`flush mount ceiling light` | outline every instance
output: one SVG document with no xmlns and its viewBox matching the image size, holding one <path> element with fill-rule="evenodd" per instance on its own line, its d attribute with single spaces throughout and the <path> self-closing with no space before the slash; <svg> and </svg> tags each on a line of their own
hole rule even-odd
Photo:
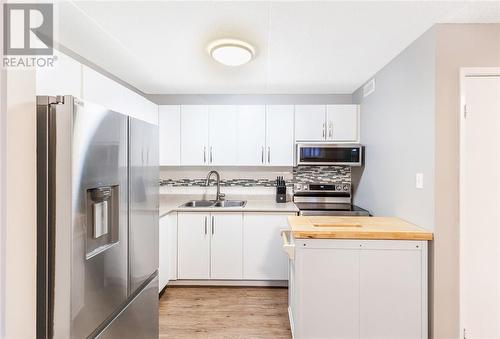
<svg viewBox="0 0 500 339">
<path fill-rule="evenodd" d="M 216 61 L 222 64 L 229 66 L 238 66 L 243 65 L 247 63 L 252 60 L 255 55 L 255 50 L 253 46 L 243 41 L 235 39 L 221 39 L 211 42 L 208 47 L 208 51 L 211 57 Z"/>
</svg>

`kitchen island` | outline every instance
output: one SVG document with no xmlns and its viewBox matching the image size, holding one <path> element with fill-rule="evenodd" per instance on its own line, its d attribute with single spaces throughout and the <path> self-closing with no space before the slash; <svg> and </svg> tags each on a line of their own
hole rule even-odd
<svg viewBox="0 0 500 339">
<path fill-rule="evenodd" d="M 427 262 L 428 241 L 432 240 L 432 233 L 398 218 L 360 217 L 293 216 L 288 218 L 290 230 L 282 232 L 283 248 L 289 257 L 289 313 L 291 326 L 294 338 L 371 338 L 398 339 L 427 338 L 428 281 Z"/>
</svg>

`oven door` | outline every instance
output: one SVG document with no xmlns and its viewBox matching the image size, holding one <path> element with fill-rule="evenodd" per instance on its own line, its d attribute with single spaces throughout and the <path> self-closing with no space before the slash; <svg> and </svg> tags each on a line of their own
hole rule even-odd
<svg viewBox="0 0 500 339">
<path fill-rule="evenodd" d="M 307 144 L 299 143 L 297 146 L 297 165 L 337 165 L 362 166 L 363 146 L 356 144 Z"/>
</svg>

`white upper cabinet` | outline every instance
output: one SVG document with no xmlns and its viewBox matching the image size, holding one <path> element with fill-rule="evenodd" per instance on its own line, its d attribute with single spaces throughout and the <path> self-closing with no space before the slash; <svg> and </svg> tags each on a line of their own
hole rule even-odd
<svg viewBox="0 0 500 339">
<path fill-rule="evenodd" d="M 238 165 L 249 166 L 260 166 L 265 164 L 265 151 L 266 129 L 266 109 L 264 105 L 242 105 L 237 107 L 238 123 L 237 134 L 238 142 L 237 140 L 238 150 L 237 154 L 238 158 Z"/>
<path fill-rule="evenodd" d="M 237 155 L 238 151 L 237 144 L 237 113 L 236 106 L 232 105 L 212 105 L 208 107 L 209 115 L 209 137 L 208 160 L 208 164 L 213 165 L 235 165 L 237 162 Z"/>
<path fill-rule="evenodd" d="M 101 105 L 111 110 L 154 124 L 158 125 L 158 105 L 151 102 L 140 95 L 92 69 L 86 66 L 82 66 L 82 99 Z"/>
<path fill-rule="evenodd" d="M 159 158 L 160 166 L 179 166 L 181 163 L 181 152 L 180 147 L 181 139 L 181 109 L 179 105 L 169 105 L 167 106 L 159 106 Z"/>
<path fill-rule="evenodd" d="M 359 105 L 327 105 L 327 137 L 329 141 L 342 142 L 359 142 Z"/>
<path fill-rule="evenodd" d="M 278 166 L 288 167 L 294 165 L 295 142 L 359 142 L 359 105 L 186 105 L 176 106 L 161 106 L 160 122 L 160 165 L 167 166 Z"/>
<path fill-rule="evenodd" d="M 295 139 L 298 141 L 324 141 L 326 138 L 326 105 L 295 105 Z"/>
<path fill-rule="evenodd" d="M 202 105 L 181 105 L 181 165 L 188 166 L 202 166 L 208 164 L 208 147 L 209 131 L 208 127 L 209 121 L 208 106 Z"/>
<path fill-rule="evenodd" d="M 294 105 L 268 105 L 266 108 L 266 137 L 265 164 L 272 166 L 293 166 L 294 160 Z"/>
<path fill-rule="evenodd" d="M 359 142 L 359 105 L 347 104 L 343 105 L 295 105 L 295 140 L 299 142 L 316 142 L 320 141 L 333 142 Z"/>
</svg>

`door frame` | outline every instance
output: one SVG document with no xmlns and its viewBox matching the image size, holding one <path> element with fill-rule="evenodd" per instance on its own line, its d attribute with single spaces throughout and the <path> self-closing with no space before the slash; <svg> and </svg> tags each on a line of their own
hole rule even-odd
<svg viewBox="0 0 500 339">
<path fill-rule="evenodd" d="M 464 212 L 465 204 L 463 199 L 465 180 L 465 175 L 462 170 L 464 168 L 466 161 L 464 149 L 465 143 L 466 120 L 465 117 L 466 93 L 466 79 L 472 77 L 500 77 L 500 67 L 461 67 L 459 73 L 459 85 L 460 91 L 459 95 L 460 99 L 459 120 L 459 333 L 459 339 L 463 338 L 464 325 L 463 312 L 463 299 L 464 293 L 462 281 L 463 281 L 463 272 L 462 261 L 463 255 L 462 251 L 463 245 L 463 240 L 461 236 L 465 226 L 462 221 L 464 218 Z"/>
</svg>

